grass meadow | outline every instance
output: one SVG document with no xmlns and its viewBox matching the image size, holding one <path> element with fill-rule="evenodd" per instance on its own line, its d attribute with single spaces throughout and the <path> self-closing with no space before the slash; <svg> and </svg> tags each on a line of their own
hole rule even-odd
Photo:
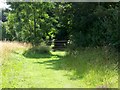
<svg viewBox="0 0 120 90">
<path fill-rule="evenodd" d="M 90 48 L 82 49 L 78 50 L 81 51 L 76 55 L 70 55 L 65 51 L 54 51 L 56 52 L 50 51 L 50 53 L 48 54 L 34 53 L 31 49 L 32 45 L 31 44 L 15 42 L 0 42 L 0 59 L 1 79 L 1 87 L 4 88 L 118 88 L 118 53 L 115 53 L 117 52 L 113 50 L 109 50 L 106 48 Z"/>
</svg>

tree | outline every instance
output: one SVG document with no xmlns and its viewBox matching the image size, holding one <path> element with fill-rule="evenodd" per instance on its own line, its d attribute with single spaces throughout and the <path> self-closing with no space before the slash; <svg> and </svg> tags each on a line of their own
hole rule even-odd
<svg viewBox="0 0 120 90">
<path fill-rule="evenodd" d="M 98 2 L 94 3 L 52 3 L 45 2 L 47 3 L 39 2 L 32 3 L 32 2 L 27 3 L 23 2 L 17 3 L 18 2 L 13 2 L 8 4 L 12 5 L 11 6 L 12 10 L 8 12 L 9 11 L 6 12 L 7 18 L 7 22 L 3 23 L 6 30 L 6 38 L 9 40 L 15 40 L 27 42 L 30 42 L 36 45 L 36 44 L 40 43 L 45 40 L 50 40 L 54 39 L 59 40 L 69 40 L 72 47 L 70 49 L 72 50 L 73 48 L 76 49 L 76 47 L 86 47 L 93 46 L 91 47 L 101 46 L 99 47 L 108 45 L 116 48 L 120 47 L 119 32 L 118 28 L 119 22 L 118 18 L 119 12 L 119 3 L 109 3 L 101 2 L 103 3 Z"/>
<path fill-rule="evenodd" d="M 70 32 L 70 36 L 71 44 L 73 48 L 80 47 L 87 47 L 91 46 L 95 47 L 98 46 L 102 46 L 109 45 L 113 47 L 117 47 L 119 44 L 119 40 L 118 35 L 119 37 L 118 28 L 118 3 L 72 3 L 73 18 L 72 19 L 72 28 Z"/>
<path fill-rule="evenodd" d="M 53 14 L 54 15 L 50 15 L 50 11 L 52 14 L 52 10 L 54 7 L 54 3 L 41 3 L 43 2 L 36 3 L 38 2 L 32 3 L 27 3 L 19 2 L 21 3 L 15 2 L 13 2 L 8 4 L 12 5 L 11 6 L 12 10 L 8 13 L 7 14 L 8 20 L 5 24 L 7 33 L 6 31 L 6 33 L 9 40 L 16 40 L 21 41 L 30 42 L 34 44 L 37 44 L 44 40 L 46 40 L 54 37 L 55 29 L 54 25 L 52 24 L 56 22 L 55 17 L 54 19 L 55 15 Z"/>
</svg>

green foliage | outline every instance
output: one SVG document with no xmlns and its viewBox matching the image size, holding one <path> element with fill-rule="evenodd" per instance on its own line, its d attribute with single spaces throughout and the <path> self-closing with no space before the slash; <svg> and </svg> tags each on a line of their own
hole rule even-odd
<svg viewBox="0 0 120 90">
<path fill-rule="evenodd" d="M 4 29 L 3 33 L 7 35 L 3 36 L 9 40 L 15 40 L 27 42 L 30 42 L 35 45 L 44 41 L 55 39 L 58 40 L 62 40 L 67 39 L 65 40 L 70 40 L 71 43 L 70 43 L 73 48 L 80 47 L 86 47 L 93 46 L 91 47 L 102 46 L 109 46 L 114 47 L 118 49 L 120 47 L 119 30 L 118 25 L 119 27 L 119 22 L 118 18 L 119 14 L 119 3 L 104 3 L 106 2 L 98 3 L 70 3 L 52 3 L 44 2 L 46 3 L 41 2 L 37 3 L 17 2 L 13 2 L 11 3 L 7 3 L 11 5 L 12 10 L 10 11 L 5 11 L 5 15 L 7 16 L 7 20 L 8 21 L 3 24 Z"/>
<path fill-rule="evenodd" d="M 40 44 L 42 45 L 34 46 L 28 50 L 30 51 L 28 52 L 31 52 L 31 55 L 33 52 L 33 54 L 37 53 L 35 54 L 50 54 L 50 47 L 45 45 L 46 44 Z"/>
<path fill-rule="evenodd" d="M 68 40 L 69 38 L 69 33 L 71 29 L 72 21 L 72 14 L 71 7 L 72 3 L 56 3 L 56 9 L 55 14 L 58 18 L 58 24 L 56 25 L 57 31 L 55 35 L 55 39 L 58 40 Z"/>
<path fill-rule="evenodd" d="M 56 30 L 53 24 L 54 23 L 56 23 L 55 16 L 52 10 L 53 8 L 54 10 L 54 3 L 47 3 L 49 2 L 43 3 L 39 2 L 35 3 L 29 3 L 25 2 L 27 3 L 19 2 L 19 3 L 17 2 L 8 3 L 11 5 L 12 10 L 8 12 L 6 12 L 7 19 L 8 21 L 4 23 L 4 25 L 6 28 L 6 38 L 9 40 L 15 40 L 27 42 L 31 42 L 33 44 L 37 44 L 43 41 L 43 40 L 47 40 L 53 38 L 54 36 L 55 30 Z"/>
<path fill-rule="evenodd" d="M 73 45 L 74 48 L 78 47 L 99 46 L 109 45 L 115 47 L 119 46 L 119 40 L 118 35 L 119 37 L 118 28 L 118 8 L 117 3 L 112 4 L 110 3 L 100 3 L 102 4 L 96 3 L 73 3 L 72 7 L 74 10 L 73 14 L 74 14 L 73 18 L 72 22 L 73 21 L 71 33 L 71 41 Z"/>
<path fill-rule="evenodd" d="M 73 88 L 80 87 L 90 87 L 90 88 L 102 86 L 113 87 L 118 87 L 118 52 L 111 50 L 114 48 L 119 49 L 120 45 L 120 35 L 118 26 L 120 20 L 118 19 L 120 15 L 119 13 L 120 3 L 61 3 L 51 3 L 45 2 L 47 3 L 37 2 L 34 3 L 30 2 L 28 3 L 18 2 L 7 3 L 11 5 L 11 11 L 4 11 L 4 13 L 7 17 L 7 21 L 3 25 L 3 29 L 4 37 L 8 40 L 14 40 L 26 42 L 31 42 L 34 46 L 23 53 L 12 53 L 10 58 L 7 61 L 3 67 L 3 88 L 8 86 L 11 87 L 18 87 L 18 88 L 22 86 L 23 88 L 27 87 L 31 88 L 32 87 L 54 87 L 75 87 Z M 55 52 L 50 53 L 50 49 L 51 48 L 41 43 L 44 41 L 53 40 L 51 39 L 62 40 L 66 39 L 70 41 L 69 42 L 68 56 L 60 58 L 63 53 Z M 67 86 L 66 83 L 70 83 Z M 42 73 L 39 71 L 43 71 Z M 41 83 L 41 85 L 37 83 Z"/>
</svg>

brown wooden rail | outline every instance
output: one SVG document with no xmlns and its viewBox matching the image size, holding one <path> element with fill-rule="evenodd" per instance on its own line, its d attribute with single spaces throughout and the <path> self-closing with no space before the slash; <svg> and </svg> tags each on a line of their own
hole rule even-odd
<svg viewBox="0 0 120 90">
<path fill-rule="evenodd" d="M 54 43 L 54 47 L 51 48 L 54 50 L 65 50 L 65 49 L 67 46 L 67 40 L 56 40 L 54 41 L 48 41 L 48 45 L 52 45 L 50 44 Z"/>
</svg>

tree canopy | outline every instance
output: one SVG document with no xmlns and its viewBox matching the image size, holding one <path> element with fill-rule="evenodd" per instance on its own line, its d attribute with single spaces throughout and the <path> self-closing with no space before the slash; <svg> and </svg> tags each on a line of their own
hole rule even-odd
<svg viewBox="0 0 120 90">
<path fill-rule="evenodd" d="M 7 4 L 11 5 L 11 10 L 5 10 L 3 14 L 7 17 L 7 21 L 3 23 L 3 30 L 4 36 L 2 36 L 8 40 L 16 40 L 26 42 L 30 42 L 34 44 L 38 44 L 42 42 L 43 41 L 55 39 L 58 40 L 69 40 L 70 42 L 69 44 L 74 48 L 79 47 L 83 47 L 94 46 L 92 47 L 108 45 L 116 48 L 120 47 L 120 35 L 118 25 L 119 27 L 119 22 L 118 18 L 119 14 L 119 3 L 105 2 L 84 3 L 82 2 L 78 3 L 72 2 L 74 3 L 67 2 L 61 3 L 55 2 L 57 3 L 49 2 L 33 2 L 35 3 L 29 2 L 10 2 Z"/>
</svg>

